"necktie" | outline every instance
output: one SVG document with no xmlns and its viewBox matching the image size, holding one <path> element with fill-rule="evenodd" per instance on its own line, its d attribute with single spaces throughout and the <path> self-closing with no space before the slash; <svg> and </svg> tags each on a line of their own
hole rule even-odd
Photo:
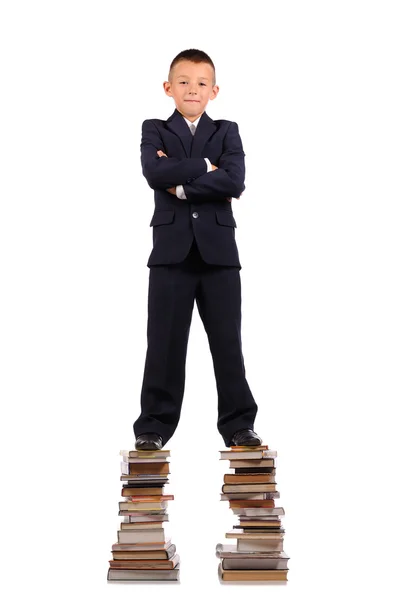
<svg viewBox="0 0 399 600">
<path fill-rule="evenodd" d="M 193 124 L 190 125 L 190 130 L 192 134 L 193 135 L 194 135 L 196 130 L 196 126 Z"/>
</svg>

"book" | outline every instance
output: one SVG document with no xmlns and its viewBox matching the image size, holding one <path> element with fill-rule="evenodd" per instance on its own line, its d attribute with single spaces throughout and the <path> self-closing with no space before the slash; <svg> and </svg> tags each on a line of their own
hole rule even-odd
<svg viewBox="0 0 399 600">
<path fill-rule="evenodd" d="M 127 522 L 121 521 L 120 525 L 120 529 L 123 530 L 149 530 L 158 529 L 162 527 L 162 523 L 158 521 L 140 522 L 136 523 L 132 522 Z"/>
<path fill-rule="evenodd" d="M 284 515 L 285 513 L 283 507 L 265 508 L 250 508 L 238 507 L 236 508 L 232 508 L 234 514 L 253 517 L 254 516 L 280 515 Z"/>
<path fill-rule="evenodd" d="M 130 496 L 149 496 L 147 495 L 161 496 L 163 492 L 163 487 L 142 487 L 144 488 L 138 487 L 127 487 L 123 486 L 121 494 L 123 497 Z"/>
<path fill-rule="evenodd" d="M 107 576 L 107 581 L 138 580 L 146 580 L 150 581 L 155 580 L 179 580 L 179 567 L 177 566 L 173 569 L 158 569 L 160 570 L 152 569 L 115 569 L 109 568 Z"/>
<path fill-rule="evenodd" d="M 284 531 L 278 532 L 254 531 L 247 533 L 241 529 L 239 530 L 226 532 L 225 537 L 228 538 L 235 538 L 238 540 L 244 539 L 245 540 L 279 540 L 284 538 Z"/>
<path fill-rule="evenodd" d="M 120 455 L 124 457 L 133 458 L 162 458 L 170 456 L 170 450 L 160 449 L 162 450 L 120 450 Z"/>
<path fill-rule="evenodd" d="M 144 552 L 152 551 L 150 552 L 159 551 L 168 551 L 175 544 L 172 544 L 170 536 L 165 542 L 158 543 L 144 544 L 138 544 L 114 543 L 112 546 L 112 551 L 135 552 L 139 551 Z M 139 546 L 143 546 L 142 548 Z"/>
<path fill-rule="evenodd" d="M 217 558 L 239 558 L 243 557 L 254 558 L 270 558 L 275 559 L 280 558 L 289 558 L 284 551 L 260 552 L 255 551 L 239 552 L 235 544 L 229 544 L 217 543 L 215 551 Z"/>
<path fill-rule="evenodd" d="M 122 474 L 127 475 L 127 474 L 131 475 L 134 474 L 151 476 L 149 475 L 169 474 L 170 472 L 169 468 L 170 464 L 169 462 L 159 463 L 127 463 L 122 461 L 120 464 Z"/>
<path fill-rule="evenodd" d="M 134 512 L 135 511 L 147 511 L 163 509 L 167 509 L 167 502 L 140 502 L 136 501 L 134 502 L 119 502 L 119 510 L 122 511 Z"/>
<path fill-rule="evenodd" d="M 282 569 L 260 570 L 262 569 L 254 570 L 250 569 L 242 570 L 225 570 L 219 563 L 218 571 L 221 579 L 227 581 L 287 581 L 287 576 L 288 570 Z"/>
<path fill-rule="evenodd" d="M 137 495 L 133 494 L 124 494 L 128 502 L 138 503 L 149 502 L 165 502 L 169 501 L 174 500 L 174 495 Z"/>
<path fill-rule="evenodd" d="M 235 460 L 264 459 L 268 458 L 269 459 L 277 457 L 277 452 L 271 450 L 251 447 L 251 449 L 248 447 L 244 449 L 239 449 L 243 447 L 235 447 L 235 449 L 220 451 L 220 460 Z"/>
<path fill-rule="evenodd" d="M 169 461 L 165 458 L 145 458 L 137 457 L 131 458 L 124 456 L 122 459 L 123 463 L 142 464 L 155 464 L 168 463 L 169 465 Z"/>
<path fill-rule="evenodd" d="M 154 480 L 149 480 L 149 481 L 141 479 L 133 479 L 131 478 L 121 485 L 123 489 L 135 489 L 133 488 L 141 489 L 164 488 L 165 484 L 169 482 L 167 479 L 160 480 L 154 483 Z M 149 493 L 151 492 L 146 492 Z"/>
<path fill-rule="evenodd" d="M 167 550 L 171 544 L 171 538 L 169 538 L 164 541 L 166 542 L 154 543 L 147 543 L 143 544 L 135 543 L 126 544 L 126 543 L 122 544 L 118 542 L 112 545 L 112 551 L 116 551 L 120 550 L 127 551 L 144 551 Z"/>
<path fill-rule="evenodd" d="M 114 560 L 120 559 L 125 560 L 165 560 L 169 559 L 174 556 L 176 552 L 176 548 L 175 544 L 170 544 L 169 547 L 163 550 L 153 550 L 141 551 L 135 550 L 131 551 L 127 550 L 113 550 L 112 555 Z M 129 546 L 125 544 L 121 544 L 117 546 L 124 547 Z"/>
<path fill-rule="evenodd" d="M 253 474 L 249 473 L 247 474 L 224 474 L 224 484 L 242 484 L 246 485 L 251 484 L 256 484 L 275 483 L 275 478 L 274 474 Z"/>
<path fill-rule="evenodd" d="M 240 484 L 224 484 L 222 487 L 222 493 L 235 492 L 273 492 L 277 490 L 277 483 L 253 483 L 248 485 Z"/>
<path fill-rule="evenodd" d="M 232 527 L 260 527 L 258 526 L 265 527 L 281 527 L 281 520 L 277 517 L 269 517 L 261 519 L 256 519 L 248 518 L 248 520 L 244 520 L 244 517 L 241 517 L 239 525 L 235 525 Z"/>
<path fill-rule="evenodd" d="M 266 458 L 258 460 L 252 459 L 254 460 L 248 460 L 242 457 L 238 457 L 235 459 L 229 459 L 230 468 L 236 469 L 237 468 L 275 468 L 275 462 L 273 458 Z"/>
<path fill-rule="evenodd" d="M 251 527 L 247 528 L 239 528 L 238 526 L 238 529 L 242 529 L 243 534 L 246 535 L 253 533 L 268 533 L 283 534 L 285 533 L 285 529 L 281 527 L 271 527 L 255 528 Z"/>
<path fill-rule="evenodd" d="M 275 508 L 275 503 L 273 499 L 269 499 L 267 500 L 261 500 L 263 501 L 255 500 L 229 500 L 229 504 L 230 508 L 252 508 L 256 509 L 265 508 Z"/>
<path fill-rule="evenodd" d="M 131 544 L 161 543 L 165 541 L 166 537 L 165 530 L 161 528 L 151 530 L 117 530 L 118 543 Z"/>
<path fill-rule="evenodd" d="M 224 569 L 287 569 L 289 557 L 284 551 L 276 552 L 239 552 L 235 545 L 229 545 L 217 544 L 216 551 L 216 556 L 221 559 L 221 564 Z"/>
<path fill-rule="evenodd" d="M 167 509 L 165 508 L 163 509 L 159 509 L 149 510 L 145 509 L 139 510 L 138 509 L 132 510 L 119 510 L 118 515 L 121 516 L 131 516 L 140 515 L 151 516 L 157 515 L 161 513 L 162 514 L 167 515 Z"/>
<path fill-rule="evenodd" d="M 236 474 L 271 474 L 276 475 L 276 468 L 271 466 L 255 467 L 246 466 L 242 467 L 237 467 L 236 463 L 241 461 L 234 461 L 234 465 L 233 465 L 235 473 Z M 242 461 L 245 462 L 251 463 L 254 462 L 262 462 L 260 461 Z"/>
<path fill-rule="evenodd" d="M 121 474 L 120 479 L 122 481 L 128 481 L 132 483 L 141 483 L 139 484 L 146 483 L 159 485 L 157 484 L 163 484 L 168 482 L 168 474 L 148 474 L 142 473 L 144 474 Z"/>
<path fill-rule="evenodd" d="M 141 514 L 143 513 L 137 514 L 124 516 L 123 522 L 128 523 L 153 522 L 157 521 L 162 522 L 169 521 L 169 516 L 165 512 L 161 513 L 155 511 L 151 514 L 147 515 L 148 514 Z"/>
<path fill-rule="evenodd" d="M 225 493 L 227 494 L 221 493 L 221 500 L 243 500 L 248 499 L 255 500 L 276 499 L 280 498 L 280 494 L 277 490 L 276 492 L 252 493 Z"/>
<path fill-rule="evenodd" d="M 237 550 L 241 552 L 250 550 L 259 551 L 283 551 L 283 539 L 237 539 Z"/>
<path fill-rule="evenodd" d="M 258 515 L 254 516 L 243 515 L 239 515 L 239 520 L 245 522 L 249 521 L 253 521 L 255 519 L 262 522 L 270 520 L 280 520 L 282 515 L 279 514 L 281 513 L 275 514 L 271 513 L 267 513 L 267 514 Z M 275 509 L 270 509 L 273 510 L 277 510 Z"/>
<path fill-rule="evenodd" d="M 142 561 L 134 560 L 124 560 L 120 559 L 114 560 L 109 560 L 110 568 L 119 569 L 151 569 L 158 570 L 169 569 L 173 569 L 180 563 L 180 558 L 178 554 L 175 554 L 171 559 L 157 560 L 140 560 Z"/>
</svg>

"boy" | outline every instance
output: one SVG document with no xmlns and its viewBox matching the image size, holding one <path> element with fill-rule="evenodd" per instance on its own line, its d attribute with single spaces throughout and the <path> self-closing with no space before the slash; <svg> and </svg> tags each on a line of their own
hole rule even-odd
<svg viewBox="0 0 399 600">
<path fill-rule="evenodd" d="M 168 80 L 163 85 L 166 94 L 174 99 L 176 110 L 166 121 L 155 119 L 144 120 L 142 127 L 141 158 L 143 173 L 154 192 L 155 210 L 150 224 L 153 228 L 153 247 L 147 265 L 150 269 L 149 280 L 147 337 L 148 343 L 141 396 L 141 413 L 133 426 L 136 439 L 135 448 L 141 450 L 160 450 L 173 434 L 179 421 L 184 391 L 186 354 L 194 300 L 206 331 L 212 356 L 218 394 L 218 417 L 217 426 L 226 446 L 248 445 L 255 446 L 262 444 L 262 439 L 252 430 L 258 408 L 247 383 L 241 346 L 241 302 L 240 265 L 235 236 L 236 225 L 231 206 L 232 197 L 239 198 L 245 187 L 244 153 L 237 124 L 226 120 L 212 120 L 205 112 L 206 104 L 217 96 L 219 88 L 215 83 L 215 68 L 209 56 L 200 50 L 190 49 L 179 53 L 171 63 Z M 193 439 L 203 438 L 202 432 L 194 432 Z"/>
</svg>

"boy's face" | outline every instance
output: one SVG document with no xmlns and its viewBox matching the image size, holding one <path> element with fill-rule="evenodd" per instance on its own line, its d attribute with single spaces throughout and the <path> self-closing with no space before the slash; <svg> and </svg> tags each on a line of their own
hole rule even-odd
<svg viewBox="0 0 399 600">
<path fill-rule="evenodd" d="M 205 110 L 209 100 L 213 100 L 217 95 L 219 91 L 219 87 L 212 84 L 214 72 L 212 67 L 207 63 L 197 63 L 187 60 L 182 60 L 173 69 L 171 74 L 170 81 L 165 81 L 163 85 L 166 94 L 174 99 L 177 110 L 184 116 L 192 122 L 196 120 Z"/>
</svg>

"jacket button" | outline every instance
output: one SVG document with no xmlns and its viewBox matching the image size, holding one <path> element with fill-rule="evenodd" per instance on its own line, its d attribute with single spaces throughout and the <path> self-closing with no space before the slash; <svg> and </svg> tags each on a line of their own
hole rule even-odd
<svg viewBox="0 0 399 600">
<path fill-rule="evenodd" d="M 193 212 L 195 213 L 192 213 L 193 218 L 198 218 L 198 216 L 199 216 L 197 212 Z"/>
<path fill-rule="evenodd" d="M 186 183 L 190 183 L 195 179 L 191 177 L 192 178 L 188 178 L 186 182 Z"/>
</svg>

